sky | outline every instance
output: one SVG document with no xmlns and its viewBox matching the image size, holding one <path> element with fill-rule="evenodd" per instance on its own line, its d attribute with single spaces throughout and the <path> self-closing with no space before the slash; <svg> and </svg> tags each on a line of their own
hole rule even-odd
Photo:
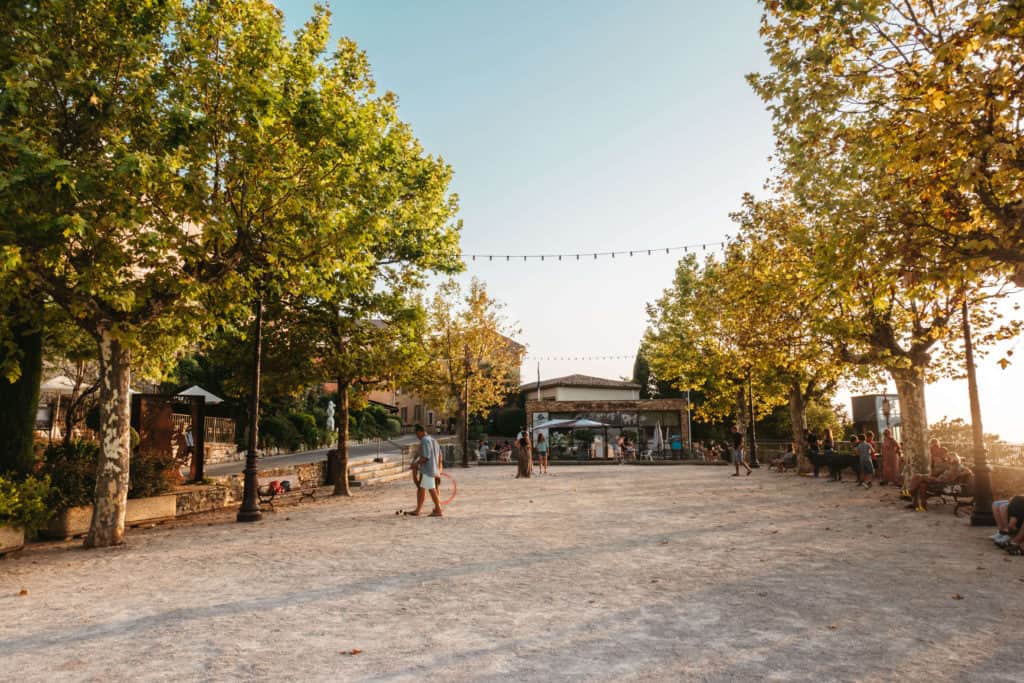
<svg viewBox="0 0 1024 683">
<path fill-rule="evenodd" d="M 379 89 L 397 93 L 402 118 L 410 124 L 428 152 L 441 156 L 454 168 L 453 191 L 459 194 L 467 268 L 462 278 L 480 277 L 517 325 L 530 354 L 523 368 L 524 381 L 552 377 L 580 373 L 612 378 L 631 376 L 634 355 L 646 326 L 646 306 L 670 284 L 679 253 L 665 255 L 664 247 L 718 243 L 735 230 L 728 214 L 737 209 L 743 192 L 759 193 L 768 174 L 772 142 L 770 117 L 743 77 L 769 67 L 758 34 L 760 7 L 751 0 L 633 0 L 494 1 L 338 0 L 331 2 L 333 36 L 353 38 L 368 55 Z M 1014 442 L 1024 442 L 1024 425 L 1009 388 L 1023 386 L 1024 365 L 999 369 L 996 352 L 978 362 L 984 428 Z M 946 380 L 928 386 L 928 420 L 969 416 L 966 383 Z M 470 260 L 469 254 L 581 253 L 633 249 L 644 255 L 561 261 Z M 295 29 L 311 14 L 313 3 L 305 0 L 279 0 L 289 26 Z M 612 356 L 613 360 L 550 360 Z M 848 391 L 836 397 L 849 408 Z"/>
</svg>

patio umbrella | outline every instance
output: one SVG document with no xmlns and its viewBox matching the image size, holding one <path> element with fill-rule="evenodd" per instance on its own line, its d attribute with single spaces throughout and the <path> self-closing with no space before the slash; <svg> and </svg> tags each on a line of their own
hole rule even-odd
<svg viewBox="0 0 1024 683">
<path fill-rule="evenodd" d="M 596 421 L 583 418 L 577 418 L 579 419 L 565 420 L 563 424 L 557 426 L 560 428 L 566 428 L 581 429 L 601 427 L 607 427 L 607 424 Z"/>
<path fill-rule="evenodd" d="M 40 384 L 40 391 L 46 393 L 54 393 L 60 395 L 71 395 L 75 387 L 75 382 L 71 379 L 63 375 L 59 375 Z"/>
<path fill-rule="evenodd" d="M 195 385 L 179 392 L 178 395 L 187 396 L 198 396 L 203 397 L 205 402 L 207 405 L 223 403 L 223 399 L 204 389 L 198 385 Z"/>
<path fill-rule="evenodd" d="M 653 451 L 658 452 L 664 450 L 664 439 L 661 424 L 657 422 L 654 433 L 652 448 Z"/>
</svg>

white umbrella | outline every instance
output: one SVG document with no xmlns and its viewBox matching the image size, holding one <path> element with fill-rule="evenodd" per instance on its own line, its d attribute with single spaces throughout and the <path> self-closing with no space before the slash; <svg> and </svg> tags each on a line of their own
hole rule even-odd
<svg viewBox="0 0 1024 683">
<path fill-rule="evenodd" d="M 206 404 L 216 404 L 223 403 L 223 399 L 217 396 L 197 385 L 192 386 L 180 392 L 176 395 L 191 396 L 200 396 L 204 398 Z"/>
<path fill-rule="evenodd" d="M 65 395 L 69 395 L 73 393 L 76 383 L 71 379 L 63 375 L 59 375 L 40 384 L 40 392 L 51 393 Z"/>
<path fill-rule="evenodd" d="M 570 420 L 562 419 L 554 419 L 533 425 L 533 431 L 547 430 L 560 427 L 570 422 Z"/>
<path fill-rule="evenodd" d="M 658 452 L 664 450 L 664 441 L 661 424 L 657 422 L 654 432 L 652 448 L 653 451 Z"/>
</svg>

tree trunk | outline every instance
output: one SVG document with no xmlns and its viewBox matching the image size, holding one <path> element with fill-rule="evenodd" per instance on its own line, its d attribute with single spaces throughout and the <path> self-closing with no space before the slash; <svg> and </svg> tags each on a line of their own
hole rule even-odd
<svg viewBox="0 0 1024 683">
<path fill-rule="evenodd" d="M 35 421 L 38 403 L 42 368 L 42 330 L 23 322 L 11 326 L 12 340 L 17 349 L 21 376 L 12 384 L 0 375 L 0 473 L 5 471 L 26 474 L 31 472 L 35 463 L 34 442 Z M 0 344 L 0 355 L 5 350 Z"/>
<path fill-rule="evenodd" d="M 93 515 L 90 529 L 84 545 L 92 548 L 113 546 L 123 543 L 125 513 L 129 484 L 130 448 L 130 352 L 115 338 L 109 328 L 103 327 L 99 331 L 100 381 L 100 431 L 101 447 L 97 472 Z"/>
<path fill-rule="evenodd" d="M 83 392 L 73 395 L 69 400 L 65 409 L 64 428 L 63 442 L 66 448 L 70 444 L 74 427 L 78 421 L 76 416 L 87 397 L 88 397 L 100 388 L 100 384 L 98 383 L 91 386 Z"/>
<path fill-rule="evenodd" d="M 336 451 L 337 462 L 334 471 L 334 487 L 333 496 L 351 496 L 348 474 L 348 461 L 349 419 L 350 407 L 349 394 L 350 382 L 343 382 L 339 377 L 338 384 L 338 447 Z"/>
<path fill-rule="evenodd" d="M 807 424 L 806 418 L 807 402 L 799 383 L 794 383 L 790 386 L 789 395 L 789 405 L 792 428 L 792 437 L 796 450 L 798 462 L 798 472 L 809 472 L 811 468 L 807 453 L 808 445 L 805 435 Z"/>
<path fill-rule="evenodd" d="M 928 474 L 930 470 L 930 458 L 927 446 L 927 423 L 925 397 L 925 366 L 903 370 L 891 370 L 890 374 L 895 382 L 900 403 L 901 429 L 901 439 L 905 456 L 910 464 L 910 474 Z"/>
<path fill-rule="evenodd" d="M 457 414 L 457 426 L 459 438 L 459 442 L 462 446 L 463 451 L 461 460 L 463 467 L 469 467 L 468 452 L 469 454 L 469 438 L 468 440 L 469 429 L 468 404 L 463 400 L 459 402 Z M 527 432 L 529 432 L 529 427 L 527 426 Z"/>
</svg>

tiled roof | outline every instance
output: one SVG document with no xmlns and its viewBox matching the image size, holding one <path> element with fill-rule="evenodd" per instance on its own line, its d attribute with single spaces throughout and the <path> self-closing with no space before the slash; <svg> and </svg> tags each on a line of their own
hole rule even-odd
<svg viewBox="0 0 1024 683">
<path fill-rule="evenodd" d="M 549 379 L 541 381 L 539 387 L 542 389 L 555 387 L 606 388 L 640 390 L 640 385 L 629 381 L 615 380 L 578 374 Z M 536 382 L 522 384 L 521 391 L 535 390 L 538 386 Z"/>
</svg>

